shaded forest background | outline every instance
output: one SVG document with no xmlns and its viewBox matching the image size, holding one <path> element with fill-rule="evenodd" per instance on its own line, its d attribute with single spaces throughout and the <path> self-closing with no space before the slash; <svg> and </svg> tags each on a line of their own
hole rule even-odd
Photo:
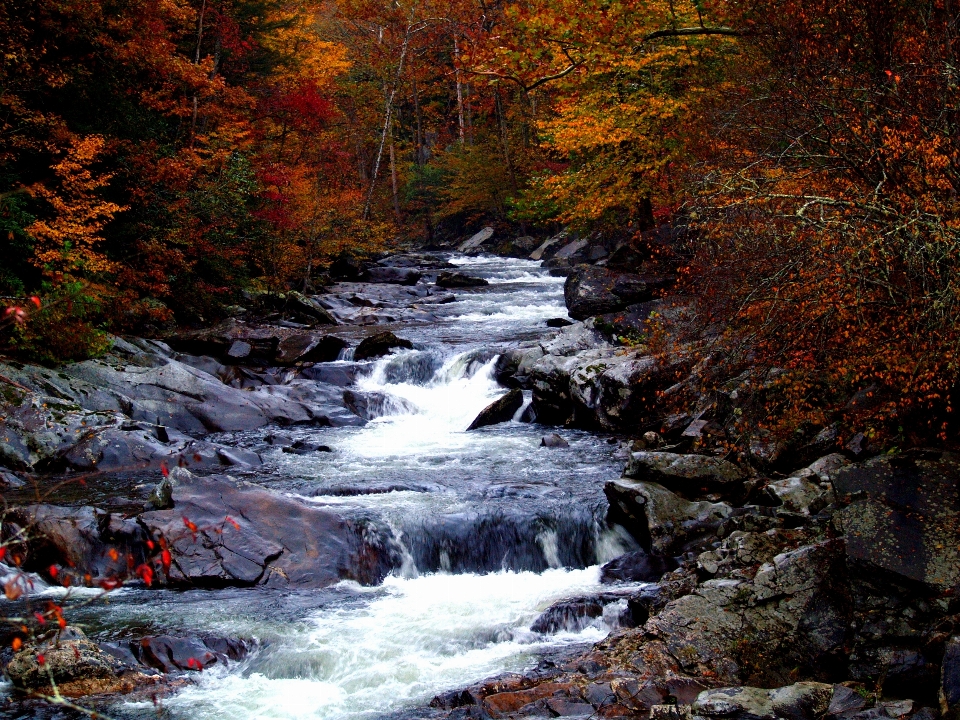
<svg viewBox="0 0 960 720">
<path fill-rule="evenodd" d="M 702 360 L 719 381 L 747 372 L 777 399 L 767 412 L 792 427 L 824 425 L 840 413 L 870 413 L 871 432 L 951 438 L 958 352 L 960 135 L 958 16 L 952 0 L 646 0 L 441 0 L 312 2 L 308 0 L 9 0 L 0 5 L 0 290 L 5 299 L 4 338 L 8 351 L 52 361 L 83 358 L 105 350 L 109 332 L 159 333 L 173 324 L 214 323 L 247 292 L 312 288 L 333 258 L 405 246 L 433 246 L 488 225 L 512 235 L 548 234 L 564 226 L 582 234 L 616 233 L 642 244 L 644 231 L 662 224 L 684 229 L 674 250 L 682 260 L 682 293 L 700 299 L 686 329 L 700 338 Z"/>
</svg>

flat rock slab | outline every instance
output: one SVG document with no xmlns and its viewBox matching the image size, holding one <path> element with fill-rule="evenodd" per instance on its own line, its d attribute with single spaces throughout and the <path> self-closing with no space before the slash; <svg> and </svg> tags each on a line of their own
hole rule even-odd
<svg viewBox="0 0 960 720">
<path fill-rule="evenodd" d="M 386 554 L 363 541 L 363 530 L 335 513 L 262 488 L 223 477 L 198 478 L 181 471 L 173 491 L 174 509 L 142 513 L 139 523 L 156 539 L 163 537 L 170 546 L 172 561 L 168 581 L 173 584 L 214 587 L 260 585 L 310 587 L 324 587 L 348 578 L 364 584 L 377 584 L 390 568 Z"/>
<path fill-rule="evenodd" d="M 847 504 L 838 515 L 844 534 L 848 556 L 867 565 L 919 583 L 936 592 L 952 591 L 960 585 L 960 456 L 944 452 L 917 452 L 898 456 L 877 458 L 860 465 L 855 465 L 837 470 L 834 482 L 839 504 Z"/>
<path fill-rule="evenodd" d="M 746 474 L 734 464 L 720 458 L 693 454 L 679 454 L 667 452 L 639 451 L 631 454 L 624 472 L 625 477 L 656 482 L 673 491 L 687 493 L 703 493 L 741 483 L 745 480 Z"/>
</svg>

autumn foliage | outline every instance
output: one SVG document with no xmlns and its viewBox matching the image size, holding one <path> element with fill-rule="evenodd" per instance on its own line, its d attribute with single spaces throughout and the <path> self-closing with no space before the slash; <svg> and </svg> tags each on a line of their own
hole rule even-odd
<svg viewBox="0 0 960 720">
<path fill-rule="evenodd" d="M 704 380 L 721 385 L 749 370 L 764 413 L 788 428 L 819 427 L 847 417 L 873 434 L 904 435 L 920 421 L 925 437 L 948 434 L 954 405 L 957 293 L 957 12 L 946 0 L 853 2 L 747 0 L 544 0 L 416 0 L 411 3 L 293 0 L 36 0 L 0 8 L 0 249 L 8 260 L 0 271 L 0 292 L 22 309 L 34 293 L 63 311 L 49 322 L 88 327 L 91 351 L 103 331 L 158 332 L 172 322 L 211 322 L 245 290 L 311 288 L 333 257 L 407 243 L 438 243 L 492 223 L 503 233 L 548 233 L 565 225 L 585 234 L 612 229 L 626 237 L 664 223 L 684 227 L 687 292 L 701 299 L 691 328 L 712 370 Z M 56 350 L 63 357 L 83 356 L 82 348 Z M 42 343 L 20 336 L 22 350 Z"/>
</svg>

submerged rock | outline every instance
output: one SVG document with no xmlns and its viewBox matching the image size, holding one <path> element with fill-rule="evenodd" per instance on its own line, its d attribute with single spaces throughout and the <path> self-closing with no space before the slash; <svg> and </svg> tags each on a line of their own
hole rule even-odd
<svg viewBox="0 0 960 720">
<path fill-rule="evenodd" d="M 550 448 L 565 448 L 569 447 L 569 443 L 557 433 L 552 433 L 542 438 L 540 446 Z"/>
<path fill-rule="evenodd" d="M 486 279 L 469 276 L 461 273 L 441 272 L 437 278 L 436 285 L 443 288 L 455 288 L 480 287 L 490 285 Z"/>
<path fill-rule="evenodd" d="M 472 430 L 487 426 L 510 421 L 523 404 L 523 392 L 518 389 L 513 389 L 503 396 L 486 407 L 474 420 L 466 430 Z"/>
</svg>

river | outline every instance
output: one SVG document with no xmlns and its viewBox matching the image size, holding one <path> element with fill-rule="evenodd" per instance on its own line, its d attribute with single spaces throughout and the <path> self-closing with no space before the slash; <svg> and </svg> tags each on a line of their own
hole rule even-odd
<svg viewBox="0 0 960 720">
<path fill-rule="evenodd" d="M 346 720 L 382 717 L 425 707 L 434 695 L 504 672 L 533 666 L 542 653 L 601 639 L 610 630 L 600 618 L 581 629 L 542 635 L 529 629 L 539 613 L 556 601 L 599 590 L 599 564 L 634 548 L 627 534 L 606 526 L 603 481 L 619 474 L 618 444 L 587 432 L 562 430 L 569 448 L 542 448 L 539 441 L 551 429 L 517 421 L 469 432 L 465 429 L 482 408 L 507 391 L 493 378 L 495 356 L 503 347 L 547 335 L 546 319 L 565 316 L 562 281 L 528 260 L 455 257 L 451 259 L 464 273 L 488 279 L 489 286 L 456 292 L 457 302 L 436 306 L 434 320 L 400 323 L 389 328 L 416 346 L 365 364 L 342 359 L 330 367 L 356 373 L 355 389 L 381 399 L 378 416 L 362 427 L 281 429 L 284 438 L 324 444 L 333 451 L 300 455 L 282 453 L 264 431 L 218 438 L 259 451 L 267 463 L 255 481 L 368 522 L 402 555 L 400 569 L 376 588 L 345 582 L 320 591 L 286 591 L 262 588 L 181 591 L 124 589 L 72 616 L 97 640 L 115 640 L 152 634 L 207 634 L 255 640 L 257 649 L 243 661 L 205 670 L 196 681 L 161 701 L 166 717 L 199 720 L 234 718 Z M 153 703 L 120 702 L 109 711 L 119 717 L 157 717 Z"/>
</svg>

